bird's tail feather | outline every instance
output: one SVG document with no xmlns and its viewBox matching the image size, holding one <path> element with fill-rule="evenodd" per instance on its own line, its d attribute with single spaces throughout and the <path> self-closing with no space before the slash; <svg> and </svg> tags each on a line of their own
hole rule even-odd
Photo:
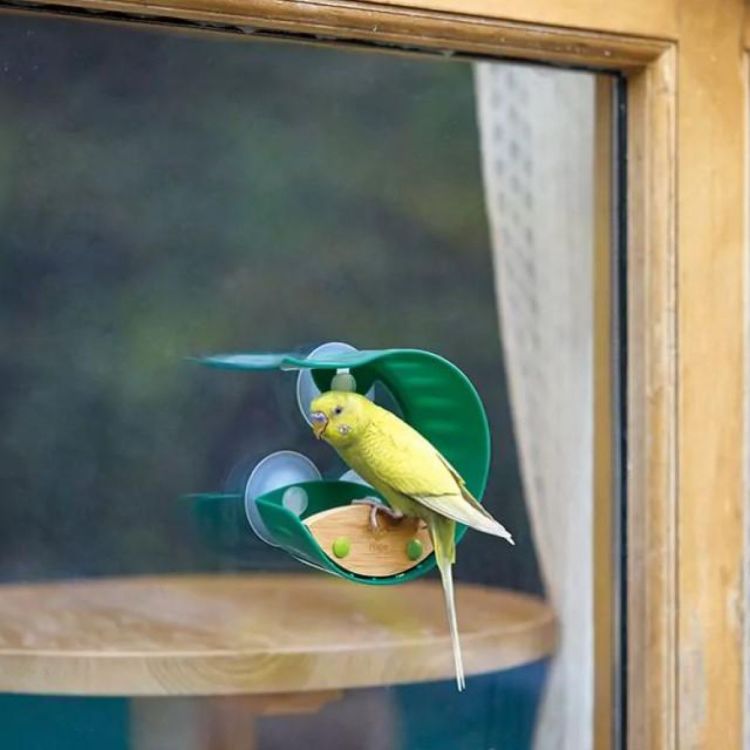
<svg viewBox="0 0 750 750">
<path fill-rule="evenodd" d="M 437 518 L 429 524 L 437 563 L 441 576 L 452 646 L 458 691 L 463 691 L 465 687 L 464 668 L 458 630 L 452 572 L 452 567 L 455 555 L 455 545 L 454 541 L 455 523 L 449 519 Z"/>
<path fill-rule="evenodd" d="M 455 668 L 457 685 L 459 691 L 465 690 L 465 682 L 464 671 L 461 648 L 459 638 L 452 578 L 452 564 L 448 563 L 440 567 L 450 631 Z"/>
</svg>

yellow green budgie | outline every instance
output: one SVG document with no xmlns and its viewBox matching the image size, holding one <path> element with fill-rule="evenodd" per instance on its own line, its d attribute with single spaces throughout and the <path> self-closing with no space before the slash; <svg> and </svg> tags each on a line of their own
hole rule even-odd
<svg viewBox="0 0 750 750">
<path fill-rule="evenodd" d="M 311 405 L 311 420 L 315 435 L 333 446 L 345 462 L 388 501 L 390 508 L 374 501 L 362 501 L 372 506 L 370 522 L 377 529 L 377 513 L 382 512 L 395 519 L 407 517 L 421 519 L 428 527 L 443 585 L 453 650 L 458 690 L 464 689 L 464 673 L 458 634 L 453 588 L 452 565 L 455 560 L 455 524 L 459 522 L 477 530 L 504 538 L 513 545 L 511 534 L 486 511 L 467 489 L 462 478 L 444 457 L 418 432 L 395 415 L 356 393 L 344 391 L 329 391 L 316 398 Z"/>
</svg>

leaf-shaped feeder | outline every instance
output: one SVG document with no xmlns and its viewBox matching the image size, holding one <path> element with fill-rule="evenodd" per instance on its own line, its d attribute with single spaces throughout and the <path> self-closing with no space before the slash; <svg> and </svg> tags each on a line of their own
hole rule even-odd
<svg viewBox="0 0 750 750">
<path fill-rule="evenodd" d="M 448 360 L 427 351 L 410 349 L 389 349 L 352 352 L 311 358 L 293 354 L 223 354 L 199 359 L 199 363 L 216 368 L 238 370 L 310 370 L 320 391 L 329 390 L 332 378 L 340 370 L 349 370 L 355 378 L 358 393 L 366 394 L 376 382 L 382 383 L 390 392 L 400 408 L 404 419 L 432 443 L 461 474 L 473 495 L 481 500 L 487 483 L 490 457 L 489 429 L 483 405 L 474 387 L 464 374 Z M 408 519 L 397 525 L 387 526 L 381 535 L 373 535 L 367 523 L 368 508 L 351 504 L 352 500 L 377 495 L 372 488 L 353 482 L 322 480 L 281 487 L 256 498 L 256 507 L 274 543 L 305 563 L 353 581 L 372 584 L 394 584 L 420 577 L 435 565 L 426 534 Z M 304 513 L 295 513 L 283 501 L 291 487 L 307 493 Z M 197 511 L 204 514 L 220 495 L 192 496 L 198 502 Z M 464 535 L 466 528 L 459 525 L 456 532 L 457 542 Z M 225 495 L 226 499 L 237 503 L 238 495 Z"/>
</svg>

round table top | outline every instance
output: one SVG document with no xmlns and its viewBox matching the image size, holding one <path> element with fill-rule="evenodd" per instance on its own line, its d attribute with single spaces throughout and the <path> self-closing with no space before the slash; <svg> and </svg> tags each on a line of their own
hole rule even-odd
<svg viewBox="0 0 750 750">
<path fill-rule="evenodd" d="M 262 694 L 348 688 L 453 678 L 453 663 L 440 584 L 429 580 L 388 587 L 361 586 L 316 574 L 274 575 L 264 573 L 121 578 L 0 586 L 0 692 L 91 695 L 205 695 Z M 536 598 L 508 591 L 461 583 L 455 591 L 466 675 L 503 670 L 542 658 L 554 652 L 557 623 L 548 604 Z"/>
</svg>

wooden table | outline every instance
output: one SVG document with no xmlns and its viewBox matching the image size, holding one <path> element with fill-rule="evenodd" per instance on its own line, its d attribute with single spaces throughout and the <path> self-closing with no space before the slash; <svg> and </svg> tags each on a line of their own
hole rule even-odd
<svg viewBox="0 0 750 750">
<path fill-rule="evenodd" d="M 392 587 L 359 586 L 322 575 L 231 574 L 86 580 L 0 587 L 0 692 L 98 696 L 214 696 L 194 703 L 204 705 L 202 725 L 227 726 L 256 714 L 312 712 L 350 688 L 453 678 L 453 665 L 440 585 L 430 580 Z M 457 604 L 466 675 L 497 671 L 534 661 L 553 653 L 556 641 L 556 623 L 548 604 L 530 596 L 480 586 L 460 584 L 457 588 Z M 140 701 L 146 725 L 152 701 Z M 243 696 L 219 701 L 215 696 Z M 222 742 L 210 742 L 203 746 L 220 747 Z"/>
</svg>

